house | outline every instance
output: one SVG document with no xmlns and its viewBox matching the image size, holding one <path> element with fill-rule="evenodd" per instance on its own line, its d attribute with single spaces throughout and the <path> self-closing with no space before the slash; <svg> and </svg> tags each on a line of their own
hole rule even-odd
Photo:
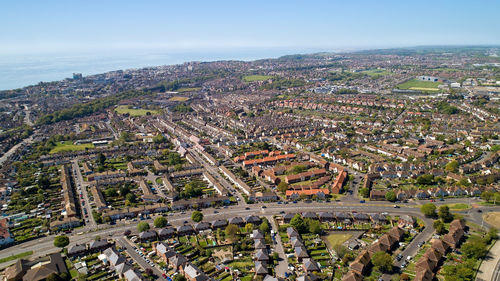
<svg viewBox="0 0 500 281">
<path fill-rule="evenodd" d="M 162 240 L 171 238 L 175 236 L 176 234 L 174 229 L 170 227 L 166 228 L 163 228 L 158 231 L 158 236 L 159 240 Z"/>
<path fill-rule="evenodd" d="M 264 239 L 255 239 L 254 242 L 254 247 L 256 250 L 261 249 L 267 249 L 267 247 L 265 243 Z"/>
<path fill-rule="evenodd" d="M 370 191 L 370 200 L 375 200 L 379 201 L 386 200 L 385 197 L 385 196 L 387 192 L 386 190 L 381 190 L 375 189 Z"/>
<path fill-rule="evenodd" d="M 288 213 L 283 216 L 283 221 L 286 223 L 290 223 L 290 222 L 293 218 L 296 215 L 292 213 Z"/>
<path fill-rule="evenodd" d="M 311 273 L 305 273 L 307 274 L 297 277 L 296 281 L 319 281 L 320 279 L 318 277 Z"/>
<path fill-rule="evenodd" d="M 108 248 L 110 245 L 110 244 L 107 240 L 103 239 L 102 240 L 100 239 L 101 240 L 96 240 L 91 242 L 89 245 L 89 251 L 92 252 L 98 252 Z"/>
<path fill-rule="evenodd" d="M 288 227 L 286 231 L 289 238 L 290 240 L 292 237 L 296 237 L 300 238 L 300 236 L 298 232 L 292 227 Z"/>
<path fill-rule="evenodd" d="M 432 243 L 430 244 L 432 245 L 431 248 L 439 252 L 441 255 L 442 256 L 446 255 L 446 254 L 450 247 L 448 244 L 443 242 L 443 240 L 439 239 L 433 239 Z"/>
<path fill-rule="evenodd" d="M 259 230 L 253 230 L 252 234 L 252 238 L 255 239 L 263 239 L 265 238 L 261 231 Z"/>
<path fill-rule="evenodd" d="M 123 256 L 113 248 L 110 247 L 104 251 L 102 255 L 104 256 L 103 262 L 107 264 L 113 269 L 119 264 L 124 263 L 126 260 L 124 256 Z"/>
<path fill-rule="evenodd" d="M 419 270 L 421 271 L 417 271 L 415 278 L 414 277 L 413 281 L 430 281 L 434 280 L 434 274 L 432 271 L 428 270 Z"/>
<path fill-rule="evenodd" d="M 319 215 L 319 220 L 322 222 L 330 222 L 335 220 L 333 219 L 335 219 L 333 214 L 329 212 L 320 212 Z"/>
<path fill-rule="evenodd" d="M 217 229 L 226 227 L 228 224 L 227 220 L 217 219 L 219 220 L 215 220 L 217 221 L 212 222 L 212 229 Z"/>
<path fill-rule="evenodd" d="M 416 271 L 428 271 L 433 272 L 435 268 L 436 268 L 438 263 L 429 259 L 429 258 L 422 256 L 416 263 Z"/>
<path fill-rule="evenodd" d="M 269 255 L 267 254 L 267 250 L 263 249 L 258 249 L 254 255 L 254 260 L 263 262 L 262 261 L 266 262 L 269 261 Z"/>
<path fill-rule="evenodd" d="M 411 216 L 407 215 L 401 215 L 398 220 L 398 226 L 402 228 L 407 227 L 413 228 L 414 227 L 416 223 L 415 219 Z"/>
<path fill-rule="evenodd" d="M 29 263 L 31 263 L 29 261 L 22 259 L 18 259 L 17 262 L 5 269 L 4 274 L 4 280 L 9 281 L 17 281 L 22 280 L 22 278 L 26 272 L 30 269 Z"/>
<path fill-rule="evenodd" d="M 361 281 L 363 280 L 363 276 L 356 272 L 351 270 L 346 274 L 343 277 L 342 281 Z"/>
<path fill-rule="evenodd" d="M 230 218 L 228 221 L 229 224 L 233 224 L 239 226 L 240 226 L 240 227 L 245 225 L 245 221 L 240 217 L 232 217 L 234 218 Z"/>
<path fill-rule="evenodd" d="M 270 275 L 266 275 L 263 280 L 264 281 L 284 281 L 286 280 L 280 277 L 274 277 Z"/>
<path fill-rule="evenodd" d="M 304 260 L 303 258 L 303 265 L 302 265 L 305 272 L 309 272 L 320 271 L 320 269 L 317 262 L 314 260 L 309 258 L 305 258 Z"/>
<path fill-rule="evenodd" d="M 259 224 L 260 224 L 261 220 L 258 216 L 250 215 L 245 218 L 246 222 L 246 223 Z"/>
<path fill-rule="evenodd" d="M 303 259 L 308 258 L 309 258 L 309 254 L 307 252 L 306 248 L 303 246 L 297 246 L 299 247 L 294 247 L 294 249 L 295 255 L 298 261 L 298 262 L 302 262 Z"/>
<path fill-rule="evenodd" d="M 365 273 L 369 266 L 371 261 L 371 254 L 367 251 L 369 250 L 363 250 L 357 257 L 353 263 L 351 263 L 350 268 L 353 271 L 361 275 Z"/>
<path fill-rule="evenodd" d="M 146 231 L 139 233 L 138 238 L 141 242 L 151 241 L 156 240 L 157 236 L 156 232 L 152 230 L 148 230 L 150 231 Z"/>
<path fill-rule="evenodd" d="M 388 235 L 392 237 L 398 241 L 398 242 L 403 240 L 404 234 L 405 236 L 405 231 L 402 229 L 396 226 L 392 228 L 391 228 L 387 234 Z"/>
<path fill-rule="evenodd" d="M 255 274 L 258 275 L 266 275 L 268 274 L 268 270 L 267 265 L 265 262 L 260 261 L 256 261 L 255 264 Z"/>
<path fill-rule="evenodd" d="M 123 275 L 126 280 L 129 281 L 142 281 L 143 279 L 142 274 L 141 274 L 134 269 L 132 268 L 128 270 L 123 274 Z"/>
<path fill-rule="evenodd" d="M 168 258 L 168 264 L 172 266 L 173 267 L 175 271 L 179 271 L 183 269 L 184 266 L 188 261 L 186 257 L 180 254 L 176 254 Z"/>
<path fill-rule="evenodd" d="M 7 220 L 6 218 L 0 220 L 0 246 L 4 246 L 12 244 L 15 241 L 9 230 Z"/>
<path fill-rule="evenodd" d="M 313 212 L 306 212 L 302 214 L 302 217 L 305 219 L 312 219 L 317 220 L 318 218 L 317 214 Z"/>
<path fill-rule="evenodd" d="M 190 235 L 190 234 L 194 233 L 194 230 L 192 226 L 190 225 L 182 225 L 177 228 L 177 231 L 178 235 L 182 236 L 186 235 Z"/>
<path fill-rule="evenodd" d="M 464 232 L 463 229 L 451 229 L 450 232 L 442 237 L 443 242 L 447 243 L 450 247 L 454 249 L 457 248 L 460 243 L 461 243 L 464 236 Z"/>
<path fill-rule="evenodd" d="M 87 250 L 87 248 L 85 244 L 76 244 L 76 245 L 69 247 L 67 252 L 67 256 L 69 257 L 73 257 L 82 256 L 86 254 Z"/>
<path fill-rule="evenodd" d="M 62 257 L 60 253 L 53 253 L 43 258 L 36 260 L 29 270 L 27 270 L 22 279 L 24 281 L 37 281 L 46 280 L 46 278 L 52 274 L 68 273 L 68 271 L 65 262 Z"/>
<path fill-rule="evenodd" d="M 153 245 L 153 249 L 154 249 L 156 254 L 160 257 L 163 262 L 167 263 L 169 258 L 176 255 L 176 252 L 164 243 L 160 242 L 161 243 L 156 243 Z"/>
<path fill-rule="evenodd" d="M 210 229 L 210 224 L 207 222 L 199 222 L 194 225 L 194 229 L 198 232 L 199 232 Z"/>
</svg>

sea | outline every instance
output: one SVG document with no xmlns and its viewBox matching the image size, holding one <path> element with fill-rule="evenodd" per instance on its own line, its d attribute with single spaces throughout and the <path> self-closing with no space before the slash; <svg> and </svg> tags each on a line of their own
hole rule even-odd
<svg viewBox="0 0 500 281">
<path fill-rule="evenodd" d="M 123 69 L 130 69 L 154 66 L 178 64 L 191 61 L 243 60 L 248 61 L 269 58 L 275 58 L 285 55 L 311 53 L 323 51 L 336 51 L 332 50 L 301 48 L 261 48 L 243 49 L 202 50 L 179 50 L 173 51 L 153 49 L 149 50 L 119 50 L 97 51 L 63 52 L 19 54 L 0 54 L 0 90 L 16 89 L 42 82 L 57 81 L 72 77 L 72 73 L 81 73 L 85 76 Z"/>
</svg>

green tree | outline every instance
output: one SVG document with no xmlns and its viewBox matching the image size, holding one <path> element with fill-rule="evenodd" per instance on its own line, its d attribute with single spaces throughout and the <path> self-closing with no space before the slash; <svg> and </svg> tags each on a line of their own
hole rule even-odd
<svg viewBox="0 0 500 281">
<path fill-rule="evenodd" d="M 288 188 L 288 184 L 284 181 L 282 181 L 278 184 L 277 188 L 281 193 L 285 194 Z"/>
<path fill-rule="evenodd" d="M 136 195 L 134 193 L 130 192 L 128 194 L 127 192 L 126 199 L 127 200 L 131 203 L 135 203 L 136 201 Z"/>
<path fill-rule="evenodd" d="M 392 271 L 393 263 L 392 258 L 388 253 L 381 251 L 374 253 L 371 260 L 373 265 L 378 268 L 381 272 L 386 273 L 390 272 Z"/>
<path fill-rule="evenodd" d="M 481 259 L 485 257 L 488 251 L 486 243 L 483 241 L 478 239 L 474 239 L 468 242 L 467 242 L 462 245 L 461 250 L 467 258 L 475 259 L 476 260 Z"/>
<path fill-rule="evenodd" d="M 435 222 L 434 220 L 433 226 L 437 234 L 442 235 L 447 233 L 444 223 L 440 220 L 436 220 Z"/>
<path fill-rule="evenodd" d="M 361 196 L 367 198 L 369 196 L 370 190 L 367 188 L 363 188 L 359 189 L 359 192 Z"/>
<path fill-rule="evenodd" d="M 260 230 L 264 233 L 268 233 L 270 231 L 270 227 L 268 222 L 265 218 L 259 227 Z"/>
<path fill-rule="evenodd" d="M 195 222 L 199 222 L 203 220 L 203 213 L 199 211 L 193 211 L 191 217 L 191 219 Z"/>
<path fill-rule="evenodd" d="M 458 161 L 454 160 L 449 162 L 445 165 L 445 170 L 448 172 L 456 173 L 458 170 Z"/>
<path fill-rule="evenodd" d="M 69 243 L 69 237 L 65 235 L 59 235 L 54 238 L 54 246 L 59 248 L 63 248 L 67 246 Z"/>
<path fill-rule="evenodd" d="M 438 213 L 439 218 L 441 218 L 445 223 L 450 222 L 453 220 L 453 216 L 450 211 L 448 206 L 444 205 L 442 206 L 440 206 Z"/>
<path fill-rule="evenodd" d="M 236 225 L 232 224 L 229 224 L 225 229 L 225 233 L 229 240 L 234 243 L 235 242 L 238 240 L 238 233 L 239 229 Z"/>
<path fill-rule="evenodd" d="M 102 166 L 105 164 L 106 158 L 104 154 L 103 153 L 99 153 L 97 157 L 97 163 Z"/>
<path fill-rule="evenodd" d="M 473 280 L 475 264 L 475 260 L 469 259 L 462 263 L 455 263 L 451 265 L 447 265 L 443 266 L 443 270 L 442 271 L 446 281 L 469 281 Z"/>
<path fill-rule="evenodd" d="M 417 177 L 416 182 L 421 185 L 430 185 L 434 183 L 434 176 L 430 174 L 426 174 Z"/>
<path fill-rule="evenodd" d="M 177 274 L 174 278 L 173 280 L 176 281 L 187 281 L 187 280 L 183 275 L 179 274 Z"/>
<path fill-rule="evenodd" d="M 150 227 L 149 223 L 148 223 L 144 221 L 143 222 L 139 222 L 137 225 L 137 229 L 139 232 L 143 232 L 149 230 L 150 228 Z"/>
<path fill-rule="evenodd" d="M 296 214 L 292 219 L 290 222 L 290 225 L 294 227 L 299 233 L 306 233 L 308 230 L 308 226 L 307 224 L 300 214 Z"/>
<path fill-rule="evenodd" d="M 430 217 L 436 217 L 436 206 L 434 204 L 430 203 L 427 203 L 421 206 L 421 211 L 425 216 Z"/>
<path fill-rule="evenodd" d="M 321 223 L 317 220 L 309 220 L 307 221 L 308 225 L 308 229 L 310 233 L 318 234 L 321 233 Z"/>
<path fill-rule="evenodd" d="M 488 241 L 486 242 L 491 243 L 491 241 L 496 240 L 498 237 L 498 231 L 497 229 L 492 227 L 488 232 L 487 237 Z"/>
<path fill-rule="evenodd" d="M 385 197 L 386 200 L 392 202 L 396 201 L 396 196 L 395 192 L 391 190 L 391 191 L 386 192 Z"/>
<path fill-rule="evenodd" d="M 166 226 L 167 226 L 168 222 L 166 218 L 163 216 L 157 216 L 159 217 L 155 218 L 154 222 L 154 226 L 157 228 L 162 228 Z"/>
</svg>

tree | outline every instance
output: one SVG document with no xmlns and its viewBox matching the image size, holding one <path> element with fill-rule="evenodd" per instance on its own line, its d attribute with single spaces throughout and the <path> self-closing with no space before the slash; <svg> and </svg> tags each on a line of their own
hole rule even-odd
<svg viewBox="0 0 500 281">
<path fill-rule="evenodd" d="M 107 188 L 105 191 L 105 196 L 108 197 L 115 197 L 117 195 L 117 191 L 116 189 L 111 187 L 112 188 Z"/>
<path fill-rule="evenodd" d="M 231 242 L 236 242 L 238 238 L 237 234 L 239 230 L 239 228 L 234 224 L 229 224 L 225 229 L 225 233 L 227 237 L 228 237 Z"/>
<path fill-rule="evenodd" d="M 278 184 L 277 188 L 280 192 L 284 194 L 284 192 L 285 194 L 288 188 L 288 184 L 284 181 L 282 181 Z"/>
<path fill-rule="evenodd" d="M 321 233 L 321 225 L 319 221 L 317 220 L 309 220 L 307 221 L 308 225 L 308 229 L 310 233 L 318 234 Z"/>
<path fill-rule="evenodd" d="M 97 157 L 97 163 L 102 166 L 105 164 L 106 158 L 104 154 L 103 153 L 99 153 Z"/>
<path fill-rule="evenodd" d="M 131 203 L 135 203 L 136 199 L 136 195 L 134 193 L 130 192 L 128 194 L 127 192 L 126 199 L 127 200 Z"/>
<path fill-rule="evenodd" d="M 176 281 L 187 281 L 185 277 L 183 275 L 179 274 L 177 274 L 174 278 L 173 280 Z"/>
<path fill-rule="evenodd" d="M 154 226 L 157 228 L 162 228 L 166 226 L 167 226 L 168 222 L 166 218 L 163 216 L 157 216 L 159 217 L 155 218 L 154 222 Z"/>
<path fill-rule="evenodd" d="M 446 233 L 447 232 L 444 223 L 440 220 L 436 220 L 435 222 L 434 220 L 433 226 L 437 234 L 442 235 Z"/>
<path fill-rule="evenodd" d="M 191 219 L 195 222 L 199 222 L 203 220 L 203 213 L 199 211 L 193 211 L 191 217 Z"/>
<path fill-rule="evenodd" d="M 349 252 L 349 249 L 345 246 L 341 244 L 337 244 L 334 246 L 334 250 L 338 257 L 341 259 Z"/>
<path fill-rule="evenodd" d="M 388 253 L 381 251 L 374 253 L 371 260 L 373 265 L 378 268 L 381 272 L 386 273 L 390 272 L 392 271 L 393 263 L 392 258 Z"/>
<path fill-rule="evenodd" d="M 468 260 L 464 261 L 466 262 L 443 266 L 443 270 L 442 271 L 445 278 L 445 281 L 468 281 L 473 280 L 473 278 L 475 271 L 474 269 L 476 265 L 475 264 L 475 260 L 468 259 Z"/>
<path fill-rule="evenodd" d="M 59 235 L 54 238 L 54 246 L 59 248 L 63 248 L 67 246 L 69 243 L 69 237 L 65 235 Z"/>
<path fill-rule="evenodd" d="M 484 241 L 477 239 L 478 240 L 474 240 L 464 243 L 461 248 L 462 251 L 467 258 L 475 259 L 476 260 L 481 259 L 485 257 L 488 251 L 486 243 Z"/>
<path fill-rule="evenodd" d="M 425 216 L 430 217 L 435 217 L 436 215 L 436 206 L 434 204 L 430 203 L 427 203 L 421 206 L 421 211 Z"/>
<path fill-rule="evenodd" d="M 441 206 L 440 207 L 438 213 L 439 218 L 441 218 L 446 224 L 446 222 L 450 222 L 453 220 L 453 216 L 450 212 L 449 207 L 445 205 Z"/>
<path fill-rule="evenodd" d="M 252 223 L 248 223 L 245 225 L 245 229 L 247 232 L 251 232 L 253 230 L 254 226 Z"/>
<path fill-rule="evenodd" d="M 137 229 L 139 232 L 143 232 L 148 230 L 150 229 L 150 225 L 146 222 L 142 221 L 144 222 L 139 222 L 137 225 Z"/>
<path fill-rule="evenodd" d="M 456 173 L 458 170 L 458 161 L 454 160 L 449 162 L 445 165 L 445 170 L 448 172 Z"/>
<path fill-rule="evenodd" d="M 386 200 L 392 202 L 396 201 L 396 196 L 395 192 L 391 190 L 391 191 L 386 192 L 385 197 Z"/>
<path fill-rule="evenodd" d="M 498 231 L 497 229 L 492 227 L 489 231 L 487 235 L 488 243 L 491 243 L 491 241 L 496 240 L 498 237 Z"/>
<path fill-rule="evenodd" d="M 434 176 L 430 174 L 426 174 L 424 175 L 418 176 L 416 180 L 417 183 L 423 185 L 430 185 L 434 183 Z"/>
<path fill-rule="evenodd" d="M 300 233 L 304 233 L 308 230 L 308 226 L 300 214 L 296 214 L 292 219 L 290 222 L 290 226 L 291 225 Z"/>
<path fill-rule="evenodd" d="M 361 196 L 366 198 L 367 196 L 368 198 L 370 190 L 367 188 L 363 188 L 359 189 L 359 192 Z"/>
<path fill-rule="evenodd" d="M 51 273 L 48 277 L 47 275 L 46 281 L 63 281 L 64 279 L 59 276 L 59 275 L 55 273 Z"/>
<path fill-rule="evenodd" d="M 268 222 L 265 218 L 259 227 L 260 230 L 264 233 L 268 233 L 270 229 L 270 227 Z"/>
</svg>

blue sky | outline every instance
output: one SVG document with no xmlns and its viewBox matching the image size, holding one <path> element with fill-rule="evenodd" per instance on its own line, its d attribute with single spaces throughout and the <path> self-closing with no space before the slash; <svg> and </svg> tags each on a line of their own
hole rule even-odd
<svg viewBox="0 0 500 281">
<path fill-rule="evenodd" d="M 305 48 L 329 50 L 355 48 L 392 47 L 424 45 L 500 44 L 500 1 L 411 1 L 407 0 L 389 1 L 339 1 L 335 0 L 327 1 L 241 1 L 237 0 L 227 1 L 206 0 L 202 1 L 141 1 L 111 0 L 63 1 L 18 0 L 0 2 L 0 54 L 63 51 L 136 49 L 200 49 L 204 50 L 234 48 Z"/>
</svg>

